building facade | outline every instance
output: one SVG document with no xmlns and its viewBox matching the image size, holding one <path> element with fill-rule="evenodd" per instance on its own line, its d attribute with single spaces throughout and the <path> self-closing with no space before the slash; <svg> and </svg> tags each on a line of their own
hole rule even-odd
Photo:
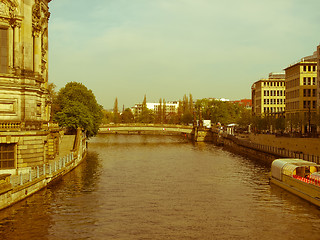
<svg viewBox="0 0 320 240">
<path fill-rule="evenodd" d="M 304 133 L 312 131 L 316 131 L 314 126 L 316 119 L 315 117 L 317 105 L 317 63 L 315 53 L 314 55 L 304 58 L 300 61 L 286 68 L 285 67 L 286 79 L 285 77 L 286 85 L 286 124 L 289 130 Z"/>
<path fill-rule="evenodd" d="M 154 113 L 158 113 L 160 109 L 162 110 L 165 105 L 165 111 L 164 111 L 168 116 L 168 114 L 177 113 L 178 111 L 179 106 L 179 102 L 177 101 L 173 101 L 171 102 L 166 102 L 165 104 L 155 103 L 148 103 L 147 101 L 146 105 L 147 109 L 148 109 L 154 112 Z M 133 106 L 133 111 L 136 116 L 137 116 L 141 113 L 143 108 L 143 104 L 141 103 L 137 104 L 135 104 L 134 108 Z"/>
<path fill-rule="evenodd" d="M 320 79 L 320 43 L 317 47 L 316 55 L 317 65 L 317 104 L 318 108 L 317 109 L 317 113 L 320 114 L 320 81 L 319 83 Z"/>
<path fill-rule="evenodd" d="M 45 162 L 53 156 L 56 146 L 56 140 L 48 129 L 48 122 L 50 119 L 50 100 L 48 92 L 48 22 L 50 14 L 48 4 L 52 0 L 2 0 L 0 3 L 0 154 L 0 172 L 8 172 L 9 168 L 13 174 L 16 170 L 31 167 Z"/>
<path fill-rule="evenodd" d="M 283 114 L 285 110 L 285 94 L 286 96 L 285 89 L 285 77 L 284 73 L 270 73 L 268 79 L 262 79 L 254 83 L 251 88 L 252 96 L 252 111 L 253 115 L 259 116 L 276 115 Z"/>
</svg>

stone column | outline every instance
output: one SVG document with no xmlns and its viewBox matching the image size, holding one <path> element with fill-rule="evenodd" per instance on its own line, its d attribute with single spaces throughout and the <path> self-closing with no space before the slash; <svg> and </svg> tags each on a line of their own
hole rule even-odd
<svg viewBox="0 0 320 240">
<path fill-rule="evenodd" d="M 14 40 L 14 53 L 13 58 L 14 68 L 21 68 L 21 61 L 20 42 L 20 25 L 18 24 L 16 24 L 13 31 L 15 33 L 13 34 Z"/>
<path fill-rule="evenodd" d="M 41 72 L 41 33 L 39 32 L 34 32 L 33 50 L 33 68 L 34 72 L 40 74 Z"/>
</svg>

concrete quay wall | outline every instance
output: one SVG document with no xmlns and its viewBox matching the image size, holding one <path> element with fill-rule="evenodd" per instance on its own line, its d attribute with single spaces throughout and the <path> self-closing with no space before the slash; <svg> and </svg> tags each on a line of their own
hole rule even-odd
<svg viewBox="0 0 320 240">
<path fill-rule="evenodd" d="M 271 166 L 271 164 L 274 160 L 278 158 L 282 158 L 283 156 L 276 154 L 270 153 L 266 151 L 262 150 L 260 150 L 257 148 L 245 146 L 241 144 L 233 139 L 227 138 L 223 138 L 223 144 L 221 144 L 227 151 L 241 155 L 257 161 L 262 162 L 266 164 Z"/>
<path fill-rule="evenodd" d="M 278 137 L 271 135 L 248 135 L 240 136 L 224 135 L 220 137 L 222 145 L 228 150 L 266 163 L 270 165 L 274 159 L 281 158 L 296 158 L 317 163 L 320 164 L 320 155 L 319 151 L 317 151 L 319 139 L 303 139 Z"/>
<path fill-rule="evenodd" d="M 298 138 L 282 137 L 278 137 L 274 135 L 264 134 L 250 134 L 249 136 L 248 134 L 248 139 L 252 142 L 270 146 L 275 147 L 287 149 L 287 150 L 301 152 L 306 154 L 315 155 L 320 155 L 320 139 L 318 138 Z"/>
</svg>

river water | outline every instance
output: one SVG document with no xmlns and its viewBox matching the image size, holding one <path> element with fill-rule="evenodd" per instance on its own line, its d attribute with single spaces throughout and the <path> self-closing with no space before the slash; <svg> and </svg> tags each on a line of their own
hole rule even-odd
<svg viewBox="0 0 320 240">
<path fill-rule="evenodd" d="M 54 185 L 7 209 L 0 212 L 0 239 L 50 239 L 58 240 L 65 239 L 153 239 L 287 239 L 320 239 L 320 209 L 275 186 L 270 186 L 268 180 L 269 166 L 235 155 L 211 144 L 199 143 L 193 144 L 180 137 L 149 136 L 100 135 L 90 140 L 88 158 L 81 165 Z"/>
</svg>

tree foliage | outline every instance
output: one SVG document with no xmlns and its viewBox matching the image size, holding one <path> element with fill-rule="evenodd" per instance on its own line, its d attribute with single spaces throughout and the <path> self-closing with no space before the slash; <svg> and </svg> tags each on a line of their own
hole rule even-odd
<svg viewBox="0 0 320 240">
<path fill-rule="evenodd" d="M 60 89 L 58 93 L 56 102 L 58 106 L 59 110 L 54 114 L 54 120 L 58 122 L 60 126 L 65 127 L 71 131 L 75 131 L 79 127 L 83 128 L 87 133 L 88 136 L 93 136 L 97 134 L 102 120 L 103 115 L 102 110 L 102 106 L 97 103 L 95 96 L 92 91 L 87 89 L 83 84 L 75 82 L 68 82 L 65 87 Z"/>
<path fill-rule="evenodd" d="M 242 112 L 245 109 L 237 104 L 235 104 L 230 102 L 226 102 L 213 99 L 200 99 L 202 100 L 197 100 L 195 104 L 195 109 L 197 116 L 198 120 L 199 119 L 200 111 L 202 111 L 202 119 L 205 119 L 210 120 L 214 123 L 218 123 L 219 122 L 224 125 L 226 125 L 232 123 L 237 123 L 239 120 Z"/>
<path fill-rule="evenodd" d="M 120 119 L 120 117 L 118 107 L 118 100 L 116 97 L 114 104 L 113 113 L 114 121 L 113 119 L 114 123 L 119 123 Z"/>
<path fill-rule="evenodd" d="M 121 117 L 121 122 L 124 123 L 133 123 L 134 121 L 134 116 L 130 108 L 127 108 L 122 112 Z"/>
</svg>

